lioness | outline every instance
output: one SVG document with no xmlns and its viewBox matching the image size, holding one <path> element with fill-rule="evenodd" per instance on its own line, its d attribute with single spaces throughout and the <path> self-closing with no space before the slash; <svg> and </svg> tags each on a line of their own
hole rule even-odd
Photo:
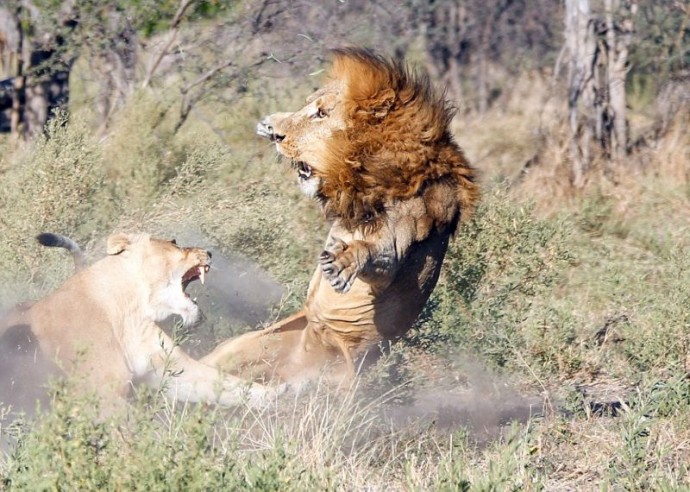
<svg viewBox="0 0 690 492">
<path fill-rule="evenodd" d="M 186 285 L 198 279 L 203 283 L 211 263 L 211 253 L 198 248 L 183 248 L 170 241 L 152 238 L 145 234 L 132 235 L 119 233 L 107 238 L 107 256 L 88 267 L 81 268 L 56 291 L 31 305 L 22 306 L 11 312 L 0 329 L 0 335 L 11 331 L 15 340 L 20 333 L 30 333 L 37 342 L 43 356 L 56 362 L 68 374 L 77 374 L 89 389 L 105 397 L 128 395 L 132 383 L 140 381 L 157 388 L 162 386 L 170 398 L 193 402 L 206 402 L 230 405 L 239 403 L 246 394 L 250 404 L 259 404 L 276 391 L 257 384 L 247 385 L 234 376 L 221 377 L 218 370 L 190 358 L 156 323 L 172 315 L 180 316 L 185 326 L 193 324 L 201 317 L 199 307 L 185 292 Z M 83 257 L 75 246 L 54 235 L 42 235 L 41 244 L 66 247 L 78 260 Z"/>
<path fill-rule="evenodd" d="M 470 217 L 479 194 L 474 172 L 448 130 L 453 113 L 442 95 L 433 92 L 427 77 L 409 71 L 406 66 L 362 49 L 342 49 L 334 51 L 334 60 L 325 86 L 308 97 L 305 106 L 297 112 L 270 114 L 258 124 L 257 133 L 275 143 L 277 151 L 291 161 L 297 172 L 300 189 L 318 202 L 332 226 L 308 289 L 304 310 L 271 327 L 226 341 L 202 360 L 207 363 L 246 372 L 251 369 L 261 377 L 293 381 L 316 377 L 326 365 L 331 367 L 329 376 L 337 379 L 354 375 L 354 360 L 378 342 L 402 336 L 415 321 L 436 284 L 447 247 L 460 219 Z"/>
</svg>

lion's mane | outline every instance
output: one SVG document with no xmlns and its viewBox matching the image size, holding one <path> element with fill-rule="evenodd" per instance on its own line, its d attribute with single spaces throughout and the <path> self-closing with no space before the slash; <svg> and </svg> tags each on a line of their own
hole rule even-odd
<svg viewBox="0 0 690 492">
<path fill-rule="evenodd" d="M 374 231 L 383 225 L 387 208 L 396 201 L 422 195 L 435 228 L 455 227 L 461 215 L 469 215 L 478 196 L 474 172 L 450 134 L 449 125 L 455 110 L 445 101 L 445 94 L 435 94 L 427 76 L 410 71 L 402 62 L 386 59 L 360 47 L 334 50 L 334 62 L 328 78 L 342 83 L 341 99 L 348 122 L 347 128 L 335 134 L 323 156 L 325 164 L 320 198 L 326 214 L 330 219 L 337 219 L 350 231 L 362 226 Z M 458 197 L 453 208 L 435 206 L 438 187 L 429 187 L 436 183 Z"/>
</svg>

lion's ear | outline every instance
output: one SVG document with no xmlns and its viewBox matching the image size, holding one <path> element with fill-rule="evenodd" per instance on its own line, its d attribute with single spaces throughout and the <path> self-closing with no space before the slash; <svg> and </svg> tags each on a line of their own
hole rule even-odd
<svg viewBox="0 0 690 492">
<path fill-rule="evenodd" d="M 127 249 L 131 243 L 129 235 L 122 233 L 116 233 L 108 237 L 107 242 L 107 251 L 106 249 L 108 255 L 116 255 L 121 253 Z"/>
<path fill-rule="evenodd" d="M 396 94 L 392 87 L 379 92 L 367 102 L 367 104 L 376 118 L 382 118 L 387 115 L 394 102 Z"/>
</svg>

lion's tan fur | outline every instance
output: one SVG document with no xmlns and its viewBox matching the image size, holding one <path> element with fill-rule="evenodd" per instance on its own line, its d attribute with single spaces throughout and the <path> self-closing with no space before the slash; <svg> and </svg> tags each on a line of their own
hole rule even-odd
<svg viewBox="0 0 690 492">
<path fill-rule="evenodd" d="M 66 373 L 76 376 L 86 390 L 93 391 L 104 397 L 125 396 L 135 382 L 143 382 L 156 387 L 162 386 L 172 399 L 233 404 L 241 401 L 246 390 L 256 402 L 273 391 L 256 384 L 249 387 L 233 376 L 221 377 L 218 370 L 192 360 L 156 323 L 174 314 L 181 316 L 186 324 L 196 323 L 200 314 L 197 306 L 182 291 L 182 278 L 187 272 L 207 268 L 210 263 L 210 253 L 199 248 L 182 248 L 170 241 L 154 239 L 146 235 L 115 234 L 108 239 L 107 256 L 87 268 L 80 270 L 53 293 L 31 305 L 17 308 L 5 320 L 0 332 L 13 328 L 29 330 L 36 340 L 44 357 L 55 361 Z"/>
<path fill-rule="evenodd" d="M 276 142 L 278 152 L 294 162 L 301 174 L 300 183 L 305 192 L 317 199 L 332 226 L 308 291 L 304 311 L 269 328 L 225 342 L 203 360 L 207 363 L 286 380 L 309 379 L 330 365 L 330 374 L 337 378 L 353 374 L 354 361 L 378 342 L 398 338 L 412 326 L 437 282 L 446 249 L 459 221 L 471 215 L 479 194 L 474 172 L 448 130 L 452 112 L 443 97 L 433 91 L 427 78 L 410 72 L 405 66 L 360 49 L 337 50 L 325 86 L 307 99 L 307 106 L 294 113 L 277 113 L 260 122 L 258 132 Z"/>
</svg>

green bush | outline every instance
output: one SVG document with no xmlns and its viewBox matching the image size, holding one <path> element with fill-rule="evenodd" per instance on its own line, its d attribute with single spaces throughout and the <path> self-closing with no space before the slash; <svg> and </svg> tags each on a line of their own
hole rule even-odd
<svg viewBox="0 0 690 492">
<path fill-rule="evenodd" d="M 73 269 L 71 263 L 39 246 L 34 238 L 38 233 L 46 231 L 63 233 L 83 242 L 90 240 L 112 221 L 115 209 L 113 199 L 105 190 L 105 172 L 101 148 L 80 120 L 68 120 L 66 114 L 60 114 L 50 122 L 45 133 L 24 148 L 17 151 L 3 178 L 3 185 L 0 189 L 0 236 L 4 239 L 0 243 L 0 269 L 4 272 L 5 284 L 12 285 L 4 294 L 12 299 L 15 294 L 32 290 L 43 282 L 52 285 Z"/>
<path fill-rule="evenodd" d="M 413 334 L 413 343 L 430 343 L 437 348 L 472 348 L 499 366 L 514 369 L 525 363 L 535 364 L 552 372 L 562 369 L 561 364 L 553 362 L 574 341 L 573 320 L 568 318 L 566 310 L 540 302 L 556 287 L 564 272 L 573 262 L 568 224 L 565 220 L 538 218 L 530 207 L 514 205 L 501 189 L 485 197 L 472 221 L 460 229 L 447 254 L 442 278 Z M 517 355 L 524 359 L 521 364 Z"/>
</svg>

